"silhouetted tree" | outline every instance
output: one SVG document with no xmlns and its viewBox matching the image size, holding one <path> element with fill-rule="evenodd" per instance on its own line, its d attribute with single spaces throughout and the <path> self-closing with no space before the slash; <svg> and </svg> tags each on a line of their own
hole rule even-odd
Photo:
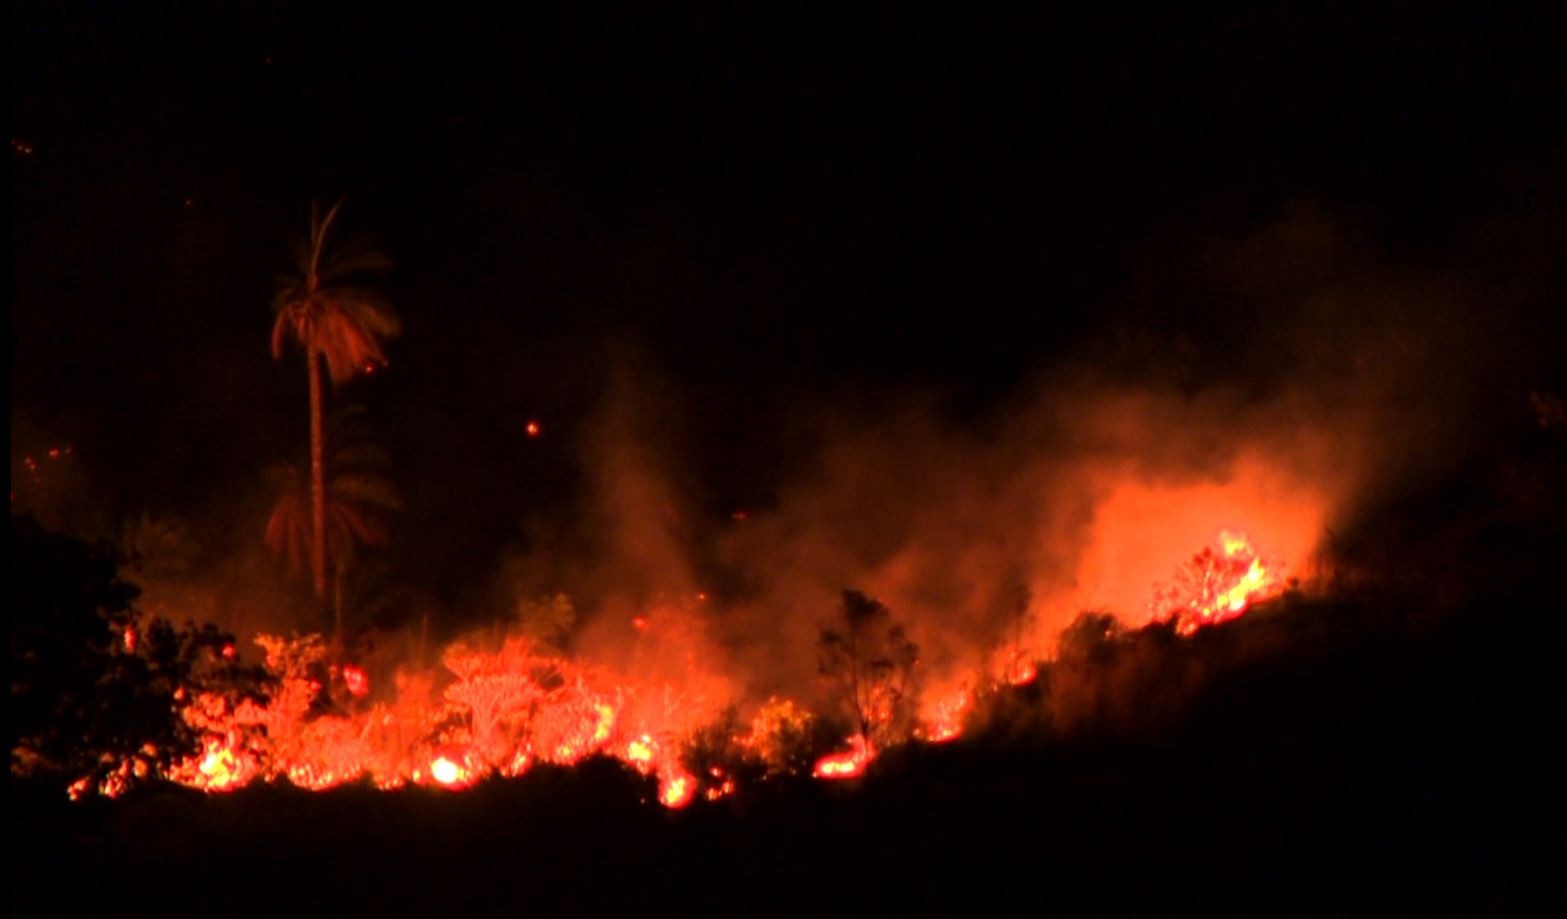
<svg viewBox="0 0 1567 919">
<path fill-rule="evenodd" d="M 901 625 L 894 621 L 887 606 L 857 591 L 844 590 L 838 621 L 821 626 L 819 634 L 819 672 L 836 685 L 838 698 L 859 733 L 868 742 L 876 746 L 904 732 L 912 718 L 911 691 L 918 650 Z"/>
</svg>

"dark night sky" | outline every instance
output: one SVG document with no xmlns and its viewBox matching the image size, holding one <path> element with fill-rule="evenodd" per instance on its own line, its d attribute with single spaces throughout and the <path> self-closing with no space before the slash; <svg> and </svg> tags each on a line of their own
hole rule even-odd
<svg viewBox="0 0 1567 919">
<path fill-rule="evenodd" d="M 211 495 L 254 483 L 262 467 L 303 449 L 306 399 L 298 359 L 277 366 L 266 353 L 271 288 L 312 201 L 346 193 L 348 226 L 375 233 L 400 265 L 389 288 L 407 326 L 387 371 L 346 394 L 371 405 L 410 497 L 410 529 L 441 537 L 423 548 L 429 572 L 481 572 L 519 531 L 520 516 L 570 489 L 572 433 L 593 405 L 617 342 L 633 344 L 679 394 L 691 476 L 713 511 L 762 501 L 794 449 L 778 419 L 791 405 L 929 389 L 960 419 L 992 403 L 1028 374 L 1124 324 L 1222 349 L 1233 304 L 1193 286 L 1150 301 L 1146 277 L 1180 278 L 1194 237 L 1243 233 L 1297 200 L 1315 201 L 1356 226 L 1390 262 L 1443 265 L 1477 223 L 1499 218 L 1550 229 L 1517 257 L 1527 267 L 1562 246 L 1564 33 L 1558 4 L 1262 3 L 1238 12 L 1119 13 L 1102 5 L 1008 4 L 1009 12 L 913 12 L 898 4 L 835 4 L 828 15 L 752 10 L 749 4 L 518 4 L 505 20 L 442 6 L 276 3 L 66 4 L 25 1 L 12 4 L 11 136 L 34 150 L 11 158 L 12 410 L 40 431 L 73 442 L 94 486 L 119 514 L 149 507 L 191 512 Z M 528 416 L 543 418 L 549 436 L 531 443 L 520 432 Z"/>
</svg>

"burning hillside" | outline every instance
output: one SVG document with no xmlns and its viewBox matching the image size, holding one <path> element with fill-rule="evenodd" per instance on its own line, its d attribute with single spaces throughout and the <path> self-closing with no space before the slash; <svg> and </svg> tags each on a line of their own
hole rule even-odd
<svg viewBox="0 0 1567 919">
<path fill-rule="evenodd" d="M 353 659 L 353 649 L 334 650 L 321 636 L 256 636 L 265 675 L 249 695 L 232 687 L 205 689 L 196 681 L 172 688 L 178 717 L 196 740 L 197 752 L 170 762 L 151 744 L 72 783 L 69 795 L 119 795 L 138 782 L 162 779 L 212 793 L 231 792 L 256 782 L 284 782 L 313 791 L 366 781 L 383 790 L 423 784 L 457 791 L 493 776 L 516 778 L 538 765 L 570 766 L 590 757 L 610 757 L 659 782 L 659 801 L 672 808 L 736 793 L 736 774 L 786 774 L 808 762 L 812 724 L 847 726 L 842 751 L 819 754 L 810 773 L 825 780 L 858 777 L 880 751 L 907 743 L 943 744 L 962 736 L 978 696 L 1032 680 L 1038 655 L 1014 646 L 1004 669 L 977 668 L 965 678 L 927 681 L 919 650 L 891 610 L 865 595 L 845 594 L 842 626 L 823 626 L 824 674 L 833 684 L 811 708 L 805 701 L 774 698 L 760 705 L 745 703 L 716 672 L 718 664 L 692 656 L 704 644 L 680 607 L 652 610 L 625 624 L 637 660 L 679 654 L 683 672 L 669 680 L 570 656 L 546 643 L 519 633 L 455 641 L 440 654 L 440 667 L 420 669 L 405 661 L 375 675 Z M 1174 618 L 1182 635 L 1241 616 L 1250 605 L 1285 589 L 1277 563 L 1267 564 L 1242 536 L 1224 531 L 1181 568 L 1173 584 L 1159 586 L 1150 607 L 1156 618 Z M 233 643 L 206 647 L 196 669 L 214 670 L 237 657 Z M 120 625 L 122 639 L 109 653 L 136 656 L 138 619 Z M 691 761 L 693 744 L 705 731 L 717 759 L 705 769 Z"/>
<path fill-rule="evenodd" d="M 119 796 L 136 784 L 163 780 L 218 794 L 269 782 L 319 791 L 362 782 L 383 790 L 422 785 L 452 790 L 605 757 L 657 782 L 657 799 L 670 808 L 747 793 L 747 785 L 767 776 L 857 777 L 889 750 L 954 743 L 986 719 L 987 699 L 1031 682 L 1057 655 L 1057 636 L 1085 610 L 1106 610 L 1133 626 L 1168 621 L 1182 637 L 1241 617 L 1252 605 L 1309 585 L 1314 552 L 1354 472 L 1328 456 L 1354 435 L 1315 424 L 1304 406 L 1250 405 L 1222 391 L 1191 399 L 1076 381 L 1001 419 L 1008 436 L 942 426 L 936 413 L 916 409 L 872 421 L 839 413 L 818 420 L 820 450 L 768 505 L 704 522 L 678 476 L 681 447 L 649 420 L 665 416 L 643 377 L 622 376 L 577 445 L 589 488 L 574 516 L 538 523 L 502 575 L 496 594 L 512 610 L 481 625 L 445 629 L 446 645 L 431 647 L 426 612 L 416 635 L 344 629 L 356 603 L 343 578 L 382 542 L 397 495 L 383 479 L 385 461 L 355 412 L 333 415 L 323 512 L 324 555 L 336 586 L 314 604 L 337 628 L 257 633 L 194 644 L 128 608 L 110 621 L 109 663 L 149 660 L 171 643 L 185 648 L 163 686 L 173 729 L 97 752 L 69 794 Z M 129 535 L 152 609 L 166 615 L 222 595 L 193 588 L 194 562 L 159 565 L 160 554 L 178 550 L 187 531 L 145 519 Z M 312 495 L 296 472 L 265 526 L 269 541 L 283 519 L 297 568 L 310 556 Z"/>
</svg>

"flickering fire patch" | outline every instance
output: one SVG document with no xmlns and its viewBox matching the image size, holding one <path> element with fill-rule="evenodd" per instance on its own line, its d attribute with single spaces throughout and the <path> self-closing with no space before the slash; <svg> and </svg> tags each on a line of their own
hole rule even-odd
<svg viewBox="0 0 1567 919">
<path fill-rule="evenodd" d="M 1244 534 L 1226 531 L 1220 533 L 1214 544 L 1203 548 L 1177 571 L 1171 583 L 1157 587 L 1149 608 L 1152 618 L 1158 621 L 1175 621 L 1177 633 L 1189 636 L 1199 628 L 1238 618 L 1252 605 L 1282 593 L 1287 585 L 1282 562 L 1267 560 L 1256 551 Z"/>
</svg>

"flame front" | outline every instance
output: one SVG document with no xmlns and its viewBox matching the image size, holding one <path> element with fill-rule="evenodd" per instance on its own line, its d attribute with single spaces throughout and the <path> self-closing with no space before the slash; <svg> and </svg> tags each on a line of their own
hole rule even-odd
<svg viewBox="0 0 1567 919">
<path fill-rule="evenodd" d="M 184 721 L 203 735 L 202 751 L 168 770 L 169 779 L 210 792 L 230 791 L 256 780 L 285 780 L 300 787 L 323 790 L 363 776 L 382 789 L 414 783 L 461 789 L 492 773 L 515 778 L 539 760 L 568 766 L 592 755 L 608 755 L 659 781 L 659 801 L 680 808 L 697 796 L 699 782 L 682 767 L 679 754 L 688 735 L 716 713 L 705 699 L 658 682 L 628 679 L 604 668 L 580 665 L 514 637 L 490 652 L 455 643 L 442 657 L 452 681 L 437 695 L 431 675 L 399 673 L 396 698 L 371 702 L 367 671 L 355 664 L 331 668 L 347 693 L 348 710 L 313 715 L 325 688 L 315 676 L 328 651 L 318 636 L 290 640 L 259 636 L 276 687 L 270 699 L 233 704 L 217 693 L 196 693 L 183 710 Z"/>
<path fill-rule="evenodd" d="M 571 659 L 519 636 L 486 649 L 456 642 L 441 655 L 446 674 L 400 671 L 374 695 L 368 669 L 352 662 L 327 665 L 329 646 L 318 636 L 290 639 L 258 636 L 273 683 L 270 698 L 235 701 L 218 693 L 177 690 L 184 721 L 201 736 L 199 752 L 157 774 L 213 794 L 237 789 L 255 781 L 284 781 L 318 791 L 363 778 L 382 790 L 413 784 L 461 790 L 490 776 L 517 777 L 539 761 L 567 766 L 591 756 L 610 756 L 658 783 L 657 799 L 666 807 L 681 808 L 699 797 L 712 801 L 735 793 L 735 780 L 724 765 L 688 765 L 684 757 L 695 734 L 715 724 L 729 696 L 699 691 L 701 670 L 694 656 L 682 662 L 686 680 L 680 685 Z M 914 725 L 873 741 L 857 732 L 838 752 L 801 761 L 818 717 L 791 699 L 773 697 L 756 708 L 748 726 L 724 741 L 767 774 L 805 771 L 823 780 L 861 777 L 881 748 L 917 740 L 938 745 L 962 737 L 977 695 L 1035 680 L 1037 665 L 1020 642 L 993 649 L 984 672 L 927 682 L 917 698 Z M 1181 635 L 1240 616 L 1253 604 L 1285 589 L 1281 566 L 1258 553 L 1244 534 L 1225 530 L 1180 569 L 1171 583 L 1158 587 L 1150 609 L 1155 620 L 1174 621 Z M 129 758 L 105 778 L 70 788 L 73 799 L 95 791 L 113 797 L 150 772 L 153 755 Z M 644 642 L 661 631 L 656 614 L 635 617 L 631 625 Z M 864 713 L 879 730 L 892 723 L 890 713 L 874 707 Z M 223 647 L 220 657 L 233 661 L 233 646 Z"/>
</svg>

